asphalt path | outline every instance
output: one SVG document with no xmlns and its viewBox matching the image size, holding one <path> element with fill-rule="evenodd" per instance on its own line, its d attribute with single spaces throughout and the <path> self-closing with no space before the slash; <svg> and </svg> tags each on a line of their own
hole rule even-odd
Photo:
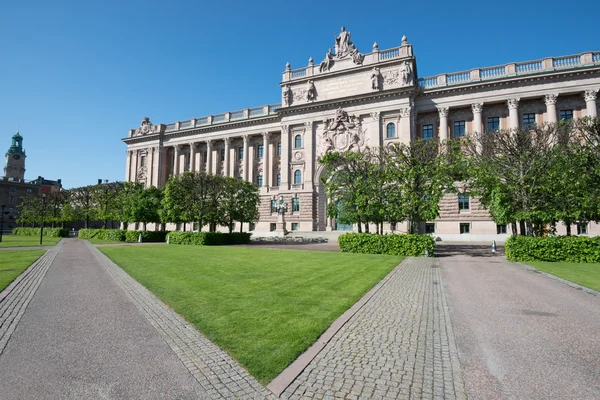
<svg viewBox="0 0 600 400">
<path fill-rule="evenodd" d="M 0 399 L 188 399 L 209 398 L 187 369 L 97 260 L 83 242 L 76 239 L 65 239 L 64 243 L 0 357 Z"/>
<path fill-rule="evenodd" d="M 470 399 L 600 399 L 600 297 L 588 294 L 513 263 L 506 262 L 504 257 L 476 257 L 455 254 L 440 258 L 443 280 L 448 292 L 448 302 L 467 393 Z"/>
</svg>

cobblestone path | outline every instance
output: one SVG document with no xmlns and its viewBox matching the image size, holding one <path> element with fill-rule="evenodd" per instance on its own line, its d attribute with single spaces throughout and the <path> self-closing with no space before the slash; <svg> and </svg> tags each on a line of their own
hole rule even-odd
<svg viewBox="0 0 600 400">
<path fill-rule="evenodd" d="M 424 258 L 409 258 L 396 268 L 388 281 L 348 322 L 283 393 L 281 397 L 288 399 L 331 399 L 335 398 L 354 399 L 466 399 L 454 338 L 437 260 Z"/>
</svg>

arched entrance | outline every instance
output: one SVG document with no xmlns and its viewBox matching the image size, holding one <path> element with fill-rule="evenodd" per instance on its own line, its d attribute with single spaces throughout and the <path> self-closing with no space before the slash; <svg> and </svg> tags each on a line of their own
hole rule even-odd
<svg viewBox="0 0 600 400">
<path fill-rule="evenodd" d="M 327 217 L 327 206 L 330 201 L 327 198 L 323 182 L 321 180 L 322 173 L 324 169 L 322 165 L 318 165 L 315 174 L 314 180 L 317 184 L 317 199 L 316 203 L 317 207 L 317 225 L 316 230 L 321 231 L 330 231 L 334 230 L 345 231 L 353 231 L 353 224 L 346 224 L 338 223 L 335 218 L 331 218 Z M 342 205 L 338 201 L 338 207 Z"/>
</svg>

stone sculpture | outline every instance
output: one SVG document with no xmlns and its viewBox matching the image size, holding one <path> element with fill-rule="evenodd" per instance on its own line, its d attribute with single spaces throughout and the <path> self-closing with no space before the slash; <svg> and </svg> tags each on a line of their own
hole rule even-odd
<svg viewBox="0 0 600 400">
<path fill-rule="evenodd" d="M 339 35 L 334 34 L 335 40 L 335 56 L 339 59 L 343 58 L 348 55 L 349 51 L 350 36 L 351 36 L 350 32 L 346 31 L 344 26 L 342 26 L 341 31 Z"/>
<path fill-rule="evenodd" d="M 152 123 L 150 122 L 149 117 L 143 117 L 140 127 L 136 128 L 134 132 L 134 136 L 143 135 L 154 132 L 154 127 Z"/>
<path fill-rule="evenodd" d="M 314 84 L 312 80 L 309 80 L 308 83 L 308 88 L 306 93 L 307 99 L 308 101 L 312 101 L 316 100 L 316 89 Z"/>
<path fill-rule="evenodd" d="M 405 61 L 400 67 L 400 74 L 402 82 L 402 85 L 411 85 L 413 82 L 413 76 L 412 67 L 409 61 Z"/>
<path fill-rule="evenodd" d="M 330 70 L 332 66 L 334 61 L 332 52 L 330 47 L 324 59 L 320 64 L 319 68 L 320 72 L 325 72 Z"/>
<path fill-rule="evenodd" d="M 283 101 L 285 106 L 290 105 L 290 104 L 292 97 L 292 93 L 291 89 L 289 85 L 287 85 L 284 87 L 283 94 Z"/>
<path fill-rule="evenodd" d="M 378 67 L 374 67 L 370 76 L 373 90 L 381 90 L 381 86 L 382 76 Z"/>
<path fill-rule="evenodd" d="M 324 129 L 318 140 L 318 153 L 321 155 L 327 152 L 333 151 L 359 150 L 365 143 L 364 131 L 362 129 L 362 125 L 359 119 L 353 115 L 349 116 L 341 107 L 336 112 L 335 118 L 324 121 Z"/>
</svg>

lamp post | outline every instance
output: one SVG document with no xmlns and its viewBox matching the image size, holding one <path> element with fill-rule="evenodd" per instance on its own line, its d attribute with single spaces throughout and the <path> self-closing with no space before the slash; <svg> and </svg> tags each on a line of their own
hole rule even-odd
<svg viewBox="0 0 600 400">
<path fill-rule="evenodd" d="M 4 220 L 5 208 L 5 204 L 1 204 L 0 206 L 1 210 L 0 219 L 0 244 L 2 241 L 3 236 Z"/>
<path fill-rule="evenodd" d="M 286 227 L 284 215 L 287 211 L 287 204 L 284 200 L 283 195 L 280 195 L 277 205 L 277 210 L 279 217 L 276 226 L 276 231 L 279 235 L 284 236 L 288 233 Z"/>
<path fill-rule="evenodd" d="M 46 194 L 42 194 L 42 215 L 41 213 L 42 219 L 41 223 L 40 236 L 40 246 L 42 246 L 43 240 L 44 219 L 45 215 L 46 203 Z"/>
</svg>

